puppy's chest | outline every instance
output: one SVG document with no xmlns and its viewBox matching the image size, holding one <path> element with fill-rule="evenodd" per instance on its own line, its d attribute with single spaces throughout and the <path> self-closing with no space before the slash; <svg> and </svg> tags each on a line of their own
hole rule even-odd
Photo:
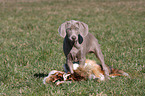
<svg viewBox="0 0 145 96">
<path fill-rule="evenodd" d="M 71 59 L 75 62 L 79 61 L 81 54 L 80 50 L 76 49 L 78 48 L 73 47 L 70 52 Z"/>
</svg>

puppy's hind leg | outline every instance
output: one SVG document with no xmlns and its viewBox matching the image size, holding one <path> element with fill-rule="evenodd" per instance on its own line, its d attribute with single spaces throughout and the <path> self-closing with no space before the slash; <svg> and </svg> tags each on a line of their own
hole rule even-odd
<svg viewBox="0 0 145 96">
<path fill-rule="evenodd" d="M 104 71 L 105 77 L 106 79 L 110 79 L 109 76 L 109 70 L 104 61 L 104 57 L 99 46 L 96 47 L 98 48 L 96 48 L 94 53 L 95 53 L 96 56 L 100 61 L 102 65 Z"/>
</svg>

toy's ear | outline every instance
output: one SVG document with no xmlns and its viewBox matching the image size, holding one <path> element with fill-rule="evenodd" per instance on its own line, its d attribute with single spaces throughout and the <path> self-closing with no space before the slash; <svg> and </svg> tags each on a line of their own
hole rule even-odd
<svg viewBox="0 0 145 96">
<path fill-rule="evenodd" d="M 88 26 L 88 25 L 84 23 L 79 21 L 78 24 L 79 24 L 80 34 L 83 38 L 84 37 L 88 34 L 88 29 L 89 31 Z"/>
<path fill-rule="evenodd" d="M 66 28 L 65 27 L 67 23 L 67 21 L 62 24 L 61 25 L 60 27 L 59 25 L 58 31 L 60 35 L 60 36 L 64 38 L 66 35 Z"/>
</svg>

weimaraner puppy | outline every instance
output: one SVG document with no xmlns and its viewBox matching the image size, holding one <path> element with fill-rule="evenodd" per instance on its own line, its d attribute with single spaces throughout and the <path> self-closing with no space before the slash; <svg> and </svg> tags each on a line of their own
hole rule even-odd
<svg viewBox="0 0 145 96">
<path fill-rule="evenodd" d="M 63 50 L 66 57 L 66 66 L 67 64 L 70 71 L 72 74 L 74 73 L 73 68 L 73 62 L 79 62 L 80 66 L 83 66 L 85 64 L 86 56 L 87 53 L 94 53 L 98 58 L 100 61 L 102 65 L 103 69 L 105 72 L 105 76 L 108 80 L 109 78 L 109 71 L 107 67 L 104 62 L 104 58 L 100 48 L 100 44 L 99 46 L 98 41 L 91 33 L 88 32 L 89 28 L 88 30 L 88 25 L 84 23 L 79 21 L 71 20 L 72 21 L 67 21 L 62 24 L 61 25 L 58 29 L 58 31 L 60 35 L 60 36 L 64 38 L 63 46 Z"/>
</svg>

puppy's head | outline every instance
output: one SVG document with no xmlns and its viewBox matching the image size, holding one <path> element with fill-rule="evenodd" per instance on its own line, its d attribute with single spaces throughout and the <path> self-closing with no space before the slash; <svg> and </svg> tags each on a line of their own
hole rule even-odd
<svg viewBox="0 0 145 96">
<path fill-rule="evenodd" d="M 67 36 L 70 41 L 75 42 L 79 40 L 77 39 L 82 39 L 84 37 L 88 34 L 88 25 L 84 23 L 79 21 L 71 20 L 72 21 L 67 21 L 62 24 L 61 25 L 58 29 L 58 31 L 61 37 L 63 37 L 63 38 Z"/>
</svg>

